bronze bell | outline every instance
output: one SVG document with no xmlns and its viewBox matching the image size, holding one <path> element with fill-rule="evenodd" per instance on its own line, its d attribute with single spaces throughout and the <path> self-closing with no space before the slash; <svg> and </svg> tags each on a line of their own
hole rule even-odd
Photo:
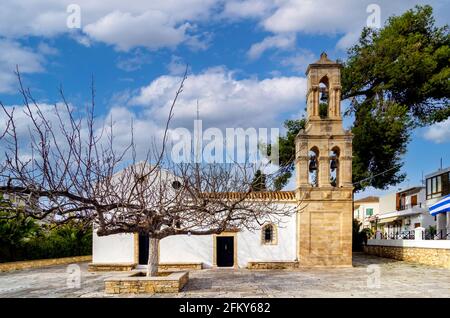
<svg viewBox="0 0 450 318">
<path fill-rule="evenodd" d="M 335 158 L 331 160 L 330 165 L 330 170 L 333 171 L 338 167 L 337 164 L 337 158 L 336 160 Z"/>
<path fill-rule="evenodd" d="M 321 95 L 320 101 L 324 102 L 328 101 L 328 91 L 323 91 Z"/>
<path fill-rule="evenodd" d="M 311 172 L 317 170 L 317 161 L 315 156 L 311 156 L 313 157 L 310 157 L 309 170 Z"/>
</svg>

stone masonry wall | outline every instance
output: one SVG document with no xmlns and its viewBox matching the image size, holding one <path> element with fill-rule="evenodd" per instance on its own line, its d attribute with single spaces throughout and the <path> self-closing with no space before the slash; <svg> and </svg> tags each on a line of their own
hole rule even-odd
<svg viewBox="0 0 450 318">
<path fill-rule="evenodd" d="M 60 258 L 35 260 L 14 262 L 0 263 L 0 272 L 27 269 L 32 268 L 37 268 L 55 265 L 67 264 L 85 262 L 92 261 L 92 255 L 87 256 L 80 256 Z"/>
<path fill-rule="evenodd" d="M 158 293 L 178 293 L 187 283 L 189 279 L 189 272 L 178 272 L 176 273 L 172 273 L 165 277 L 133 277 L 111 278 L 105 280 L 105 293 L 110 294 L 142 294 L 151 293 L 149 294 Z"/>
<path fill-rule="evenodd" d="M 372 246 L 365 246 L 364 249 L 365 253 L 382 257 L 427 265 L 438 267 L 450 268 L 450 249 L 428 248 L 408 247 L 404 247 L 382 246 L 370 245 Z"/>
</svg>

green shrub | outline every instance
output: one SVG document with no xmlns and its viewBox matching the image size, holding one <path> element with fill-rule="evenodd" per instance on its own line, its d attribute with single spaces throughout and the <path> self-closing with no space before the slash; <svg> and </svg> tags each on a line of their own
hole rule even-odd
<svg viewBox="0 0 450 318">
<path fill-rule="evenodd" d="M 0 241 L 0 262 L 40 259 L 67 257 L 75 256 L 88 255 L 92 254 L 92 230 L 90 226 L 86 227 L 76 222 L 72 222 L 63 226 L 44 225 L 40 227 L 38 233 L 32 236 L 28 235 L 18 235 L 13 242 L 6 243 L 4 239 Z M 7 220 L 11 223 L 17 222 L 17 220 Z M 2 220 L 0 223 L 0 230 L 2 227 Z M 3 227 L 8 228 L 9 227 L 3 224 Z"/>
<path fill-rule="evenodd" d="M 367 241 L 370 235 L 371 230 L 366 228 L 367 229 L 361 229 L 362 223 L 355 219 L 353 219 L 353 239 L 352 250 L 355 251 L 361 251 L 363 250 L 363 246 L 367 244 Z"/>
</svg>

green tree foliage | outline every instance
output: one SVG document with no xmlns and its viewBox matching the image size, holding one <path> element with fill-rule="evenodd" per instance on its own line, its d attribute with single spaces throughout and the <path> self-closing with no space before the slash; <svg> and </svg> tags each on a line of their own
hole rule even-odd
<svg viewBox="0 0 450 318">
<path fill-rule="evenodd" d="M 352 232 L 353 230 L 352 238 L 353 242 L 352 247 L 353 251 L 361 251 L 363 250 L 363 246 L 366 244 L 368 239 L 370 235 L 370 229 L 361 229 L 362 224 L 359 220 L 353 219 L 353 225 Z"/>
<path fill-rule="evenodd" d="M 348 58 L 342 73 L 343 98 L 353 98 L 350 111 L 357 113 L 360 107 L 375 103 L 378 109 L 386 108 L 386 101 L 405 106 L 416 124 L 422 125 L 442 121 L 449 117 L 450 113 L 449 103 L 450 89 L 450 37 L 448 26 L 436 27 L 433 15 L 433 10 L 431 6 L 417 6 L 401 15 L 389 18 L 385 27 L 379 30 L 367 28 L 363 29 L 358 43 L 348 51 Z"/>
<path fill-rule="evenodd" d="M 319 114 L 320 118 L 324 119 L 328 117 L 328 104 L 326 103 L 320 103 L 319 106 Z"/>
<path fill-rule="evenodd" d="M 20 248 L 25 244 L 40 235 L 40 229 L 37 223 L 32 219 L 24 217 L 22 213 L 18 213 L 16 217 L 12 219 L 0 219 L 0 262 L 6 259 L 14 259 L 18 256 Z M 5 216 L 5 213 L 0 211 L 1 215 Z"/>
<path fill-rule="evenodd" d="M 44 235 L 39 236 L 34 239 L 29 241 L 21 246 L 22 259 L 39 259 L 65 257 L 84 255 L 90 255 L 92 252 L 92 228 L 87 228 L 76 222 L 72 222 L 64 225 L 53 227 L 52 226 L 44 232 Z"/>
<path fill-rule="evenodd" d="M 359 108 L 352 129 L 354 135 L 353 144 L 353 161 L 352 163 L 354 187 L 356 192 L 368 186 L 383 189 L 391 185 L 395 185 L 403 181 L 406 176 L 400 171 L 403 164 L 402 157 L 406 151 L 410 133 L 411 121 L 407 113 L 406 107 L 395 104 L 392 104 L 384 111 L 368 105 Z"/>
<path fill-rule="evenodd" d="M 286 184 L 291 177 L 294 170 L 295 148 L 295 138 L 300 130 L 305 128 L 306 119 L 302 119 L 298 120 L 287 120 L 284 122 L 284 126 L 286 129 L 286 136 L 281 136 L 278 143 L 279 149 L 279 163 L 282 168 L 278 177 L 274 181 L 274 186 L 276 190 L 281 190 Z"/>
<path fill-rule="evenodd" d="M 258 169 L 255 173 L 254 178 L 251 185 L 253 191 L 258 191 L 258 192 L 267 190 L 266 181 L 266 175 L 261 172 L 262 171 Z"/>
<path fill-rule="evenodd" d="M 0 246 L 0 262 L 65 257 L 83 255 L 90 255 L 92 252 L 92 228 L 75 221 L 59 226 L 48 224 L 39 225 L 34 219 L 24 216 L 24 214 L 19 212 L 12 218 L 3 218 L 10 215 L 5 211 L 1 210 L 2 205 L 0 205 Z M 7 204 L 3 202 L 3 207 Z"/>
<path fill-rule="evenodd" d="M 406 150 L 412 128 L 446 120 L 450 114 L 449 100 L 450 94 L 450 37 L 447 26 L 436 27 L 431 6 L 418 6 L 402 15 L 389 18 L 385 26 L 379 30 L 364 28 L 358 43 L 349 50 L 348 57 L 342 71 L 343 98 L 351 101 L 349 109 L 345 114 L 355 116 L 351 130 L 354 135 L 353 146 L 353 180 L 356 192 L 370 186 L 381 189 L 397 184 L 406 178 L 401 172 L 402 156 Z M 296 121 L 286 121 L 287 135 L 280 138 L 280 164 L 286 168 L 276 181 L 278 188 L 282 188 L 288 182 L 294 168 L 293 163 L 295 153 L 294 138 L 305 123 L 303 119 Z"/>
</svg>

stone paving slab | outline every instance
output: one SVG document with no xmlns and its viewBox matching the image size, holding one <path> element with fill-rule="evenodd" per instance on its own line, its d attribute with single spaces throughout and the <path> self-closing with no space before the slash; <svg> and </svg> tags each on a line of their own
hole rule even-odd
<svg viewBox="0 0 450 318">
<path fill-rule="evenodd" d="M 139 297 L 289 297 L 422 297 L 450 297 L 450 270 L 419 265 L 361 254 L 354 254 L 353 268 L 344 268 L 328 269 L 324 268 L 291 270 L 255 270 L 209 269 L 190 272 L 190 279 L 183 291 L 177 294 L 135 295 L 108 295 L 104 293 L 104 279 L 119 274 L 111 273 L 93 273 L 87 271 L 87 263 L 79 264 L 81 272 L 80 288 L 70 288 L 73 283 L 67 273 L 67 266 L 62 265 L 38 269 L 30 269 L 4 273 L 0 273 L 0 297 Z M 380 273 L 379 288 L 374 283 L 368 267 L 371 263 L 380 267 L 374 267 Z"/>
</svg>

